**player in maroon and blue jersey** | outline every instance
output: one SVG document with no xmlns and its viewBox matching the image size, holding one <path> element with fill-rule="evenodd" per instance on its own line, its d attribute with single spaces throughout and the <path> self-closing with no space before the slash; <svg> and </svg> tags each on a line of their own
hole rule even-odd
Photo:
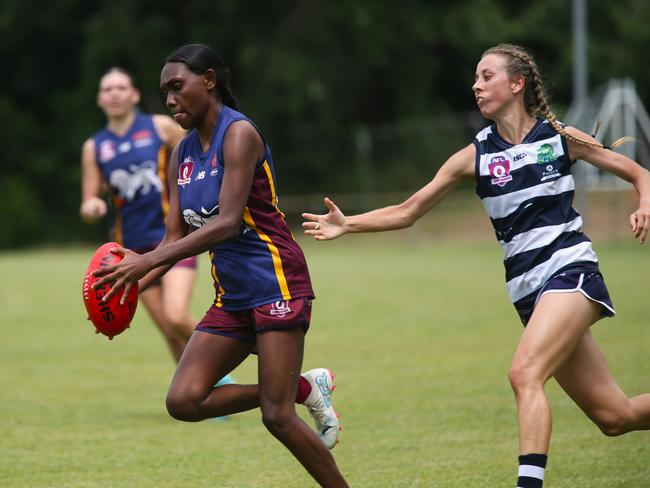
<svg viewBox="0 0 650 488">
<path fill-rule="evenodd" d="M 80 212 L 85 222 L 95 222 L 106 215 L 108 208 L 101 196 L 107 188 L 114 211 L 113 234 L 112 239 L 137 252 L 146 252 L 156 247 L 163 238 L 165 229 L 164 221 L 169 205 L 169 196 L 166 171 L 171 151 L 185 135 L 183 129 L 168 116 L 144 114 L 136 111 L 140 96 L 131 75 L 125 69 L 114 67 L 105 73 L 100 81 L 97 103 L 106 116 L 107 125 L 84 143 L 82 150 L 82 201 Z M 189 312 L 189 303 L 195 276 L 196 258 L 181 263 L 161 280 L 158 286 L 152 287 L 140 296 L 151 317 L 163 334 L 174 357 L 178 360 L 193 330 L 195 321 Z"/>
<path fill-rule="evenodd" d="M 338 437 L 339 424 L 332 406 L 333 375 L 328 369 L 318 368 L 301 375 L 305 333 L 309 327 L 313 293 L 305 258 L 277 205 L 276 180 L 270 151 L 261 133 L 252 122 L 237 110 L 238 104 L 230 89 L 227 69 L 215 51 L 203 45 L 188 45 L 177 50 L 168 57 L 161 73 L 161 87 L 175 119 L 183 128 L 192 130 L 173 152 L 170 162 L 170 207 L 164 240 L 157 249 L 141 255 L 120 247 L 114 251 L 126 257 L 119 265 L 105 268 L 94 275 L 105 275 L 95 286 L 115 280 L 107 299 L 124 284 L 126 293 L 138 279 L 143 290 L 158 279 L 178 260 L 206 251 L 210 251 L 216 296 L 213 304 L 196 328 L 181 358 L 167 397 L 167 409 L 178 420 L 195 421 L 261 407 L 263 421 L 268 430 L 287 447 L 322 487 L 348 487 L 328 449 L 334 447 Z M 253 352 L 258 354 L 259 385 L 228 385 L 213 389 L 214 381 L 231 371 Z M 306 405 L 316 423 L 318 436 L 295 413 L 295 402 Z"/>
</svg>

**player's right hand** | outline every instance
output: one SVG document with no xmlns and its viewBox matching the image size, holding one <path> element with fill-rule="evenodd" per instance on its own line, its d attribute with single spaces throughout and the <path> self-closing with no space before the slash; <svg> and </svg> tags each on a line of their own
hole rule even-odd
<svg viewBox="0 0 650 488">
<path fill-rule="evenodd" d="M 106 215 L 107 211 L 107 206 L 106 202 L 102 199 L 97 197 L 91 197 L 82 202 L 80 209 L 80 214 L 83 220 L 87 223 L 95 223 Z"/>
<path fill-rule="evenodd" d="M 305 221 L 302 225 L 304 229 L 304 233 L 311 236 L 317 240 L 332 240 L 337 238 L 346 233 L 345 227 L 346 217 L 334 203 L 331 199 L 324 197 L 324 203 L 329 211 L 327 214 L 321 215 L 307 213 L 303 213 L 302 216 Z"/>
</svg>

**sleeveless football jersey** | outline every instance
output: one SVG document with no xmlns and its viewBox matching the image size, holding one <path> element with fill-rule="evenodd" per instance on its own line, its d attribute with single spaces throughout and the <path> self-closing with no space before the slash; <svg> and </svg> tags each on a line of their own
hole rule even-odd
<svg viewBox="0 0 650 488">
<path fill-rule="evenodd" d="M 166 170 L 169 152 L 155 130 L 152 116 L 148 114 L 137 114 L 134 122 L 125 135 L 119 136 L 104 128 L 94 135 L 96 162 L 110 189 L 111 197 L 115 213 L 114 232 L 114 239 L 129 249 L 142 249 L 157 245 L 164 235 L 165 229 L 164 219 L 168 208 L 168 196 Z"/>
<path fill-rule="evenodd" d="M 313 296 L 307 265 L 301 249 L 293 237 L 281 211 L 277 207 L 276 179 L 270 150 L 266 144 L 264 159 L 257 164 L 251 189 L 243 214 L 239 234 L 232 239 L 218 244 L 211 249 L 212 272 L 216 293 L 215 306 L 232 311 L 249 309 L 276 301 Z M 242 114 L 224 105 L 214 131 L 211 144 L 207 151 L 203 152 L 197 131 L 193 129 L 179 145 L 178 158 L 178 186 L 180 209 L 188 225 L 199 228 L 218 216 L 220 191 L 227 164 L 223 158 L 223 145 L 226 132 L 232 123 L 241 120 L 251 121 Z"/>
<path fill-rule="evenodd" d="M 546 281 L 562 269 L 572 267 L 597 270 L 597 257 L 592 248 L 590 239 L 582 232 L 582 218 L 572 206 L 575 187 L 565 138 L 555 131 L 547 120 L 538 120 L 521 144 L 511 145 L 497 133 L 495 124 L 480 131 L 473 142 L 476 148 L 476 190 L 491 221 L 504 254 L 506 284 L 511 299 L 517 308 L 532 308 L 537 292 Z"/>
</svg>

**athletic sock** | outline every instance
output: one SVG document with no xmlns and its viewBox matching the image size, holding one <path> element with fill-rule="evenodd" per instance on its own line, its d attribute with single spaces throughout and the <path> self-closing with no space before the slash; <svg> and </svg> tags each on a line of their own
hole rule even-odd
<svg viewBox="0 0 650 488">
<path fill-rule="evenodd" d="M 297 392 L 296 397 L 296 403 L 301 404 L 307 399 L 312 390 L 311 383 L 310 385 L 309 381 L 302 376 L 300 376 L 299 379 Z"/>
<path fill-rule="evenodd" d="M 547 461 L 547 455 L 543 454 L 533 454 L 519 455 L 519 463 L 517 488 L 543 488 L 544 473 Z"/>
</svg>

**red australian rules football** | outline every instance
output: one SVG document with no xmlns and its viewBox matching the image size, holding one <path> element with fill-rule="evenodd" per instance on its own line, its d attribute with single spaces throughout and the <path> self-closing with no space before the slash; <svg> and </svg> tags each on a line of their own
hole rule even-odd
<svg viewBox="0 0 650 488">
<path fill-rule="evenodd" d="M 101 301 L 110 289 L 113 283 L 107 283 L 93 290 L 92 285 L 102 277 L 91 276 L 91 272 L 101 268 L 114 265 L 120 262 L 124 257 L 112 253 L 108 250 L 119 246 L 114 242 L 110 242 L 103 245 L 96 250 L 85 273 L 82 286 L 82 294 L 84 303 L 89 319 L 95 327 L 97 333 L 102 333 L 110 339 L 124 331 L 129 325 L 132 320 L 136 310 L 138 299 L 138 287 L 135 283 L 129 291 L 124 306 L 119 303 L 123 293 L 123 287 L 106 302 Z"/>
</svg>

